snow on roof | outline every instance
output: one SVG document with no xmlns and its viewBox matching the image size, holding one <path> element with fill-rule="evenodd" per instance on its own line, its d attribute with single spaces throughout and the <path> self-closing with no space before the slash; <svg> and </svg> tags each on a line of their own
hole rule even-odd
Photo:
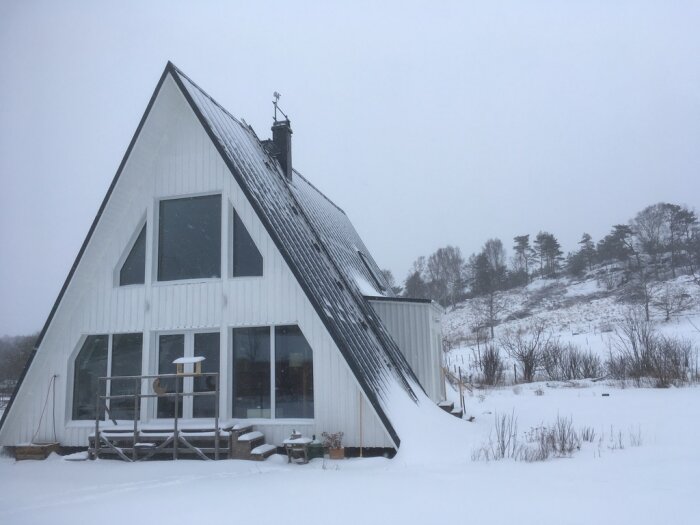
<svg viewBox="0 0 700 525">
<path fill-rule="evenodd" d="M 353 276 L 362 265 L 353 259 L 351 252 L 360 246 L 364 246 L 342 211 L 331 203 L 297 173 L 291 185 L 280 173 L 277 164 L 250 127 L 237 120 L 170 63 L 168 68 L 255 210 L 345 358 L 390 435 L 398 445 L 400 440 L 384 409 L 386 394 L 398 383 L 409 399 L 415 400 L 418 381 L 400 350 L 361 293 Z"/>
<path fill-rule="evenodd" d="M 363 274 L 357 273 L 353 274 L 354 281 L 358 288 L 360 292 L 364 296 L 376 296 L 379 292 L 370 283 Z"/>
</svg>

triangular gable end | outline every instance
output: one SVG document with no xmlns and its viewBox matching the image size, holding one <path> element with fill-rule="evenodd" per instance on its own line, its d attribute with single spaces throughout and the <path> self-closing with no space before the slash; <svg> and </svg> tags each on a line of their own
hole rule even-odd
<svg viewBox="0 0 700 525">
<path fill-rule="evenodd" d="M 11 410 L 14 401 L 82 257 L 166 78 L 170 74 L 182 93 L 251 204 L 333 338 L 366 395 L 394 442 L 398 445 L 399 439 L 382 407 L 381 399 L 386 391 L 387 382 L 399 381 L 409 396 L 414 397 L 412 390 L 417 383 L 412 372 L 379 321 L 354 286 L 333 263 L 327 253 L 324 257 L 314 256 L 319 261 L 310 268 L 303 268 L 303 254 L 313 249 L 318 250 L 318 238 L 308 220 L 289 221 L 290 216 L 300 215 L 292 193 L 283 187 L 275 166 L 266 164 L 260 144 L 252 131 L 246 128 L 217 105 L 223 115 L 205 114 L 199 104 L 206 100 L 211 104 L 216 104 L 169 62 L 162 75 L 75 261 L 46 322 L 0 423 L 0 430 Z M 244 134 L 239 144 L 224 139 L 221 130 L 234 124 L 240 128 L 235 132 Z M 267 177 L 251 178 L 258 171 L 267 168 Z M 281 196 L 281 201 L 269 202 L 269 194 Z M 215 118 L 228 117 L 229 122 L 219 121 L 217 132 Z M 284 214 L 274 213 L 275 206 Z"/>
</svg>

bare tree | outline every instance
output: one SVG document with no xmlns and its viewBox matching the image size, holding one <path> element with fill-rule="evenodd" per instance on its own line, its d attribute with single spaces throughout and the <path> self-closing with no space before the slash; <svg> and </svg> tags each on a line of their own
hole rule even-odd
<svg viewBox="0 0 700 525">
<path fill-rule="evenodd" d="M 659 293 L 656 294 L 652 303 L 660 312 L 664 314 L 666 323 L 670 320 L 671 315 L 684 311 L 691 307 L 693 303 L 692 296 L 685 291 L 682 287 L 675 286 L 666 282 L 660 289 Z"/>
<path fill-rule="evenodd" d="M 521 328 L 514 331 L 509 331 L 503 334 L 499 341 L 502 348 L 504 348 L 507 354 L 519 364 L 525 382 L 532 382 L 537 371 L 542 365 L 543 353 L 552 338 L 551 334 L 546 328 L 545 322 L 539 321 L 533 323 L 528 329 Z"/>
<path fill-rule="evenodd" d="M 449 305 L 454 306 L 457 302 L 463 298 L 463 292 L 466 285 L 465 268 L 465 262 L 458 247 L 448 246 L 439 249 L 428 258 L 426 269 L 427 279 L 433 298 L 445 306 Z"/>
<path fill-rule="evenodd" d="M 488 328 L 491 335 L 492 340 L 495 336 L 495 326 L 499 324 L 500 320 L 500 316 L 507 307 L 507 302 L 504 296 L 496 291 L 492 291 L 486 295 L 475 299 L 471 302 L 480 326 L 484 326 Z"/>
</svg>

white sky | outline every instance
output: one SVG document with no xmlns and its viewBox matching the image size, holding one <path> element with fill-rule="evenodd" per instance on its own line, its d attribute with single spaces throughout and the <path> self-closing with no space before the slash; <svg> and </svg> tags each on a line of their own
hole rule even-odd
<svg viewBox="0 0 700 525">
<path fill-rule="evenodd" d="M 0 2 L 0 334 L 27 333 L 41 329 L 168 59 L 177 65 L 235 115 L 251 123 L 261 137 L 269 136 L 272 91 L 282 92 L 281 105 L 292 119 L 295 167 L 345 209 L 379 264 L 403 280 L 412 261 L 446 244 L 459 245 L 467 256 L 490 237 L 501 237 L 508 248 L 514 235 L 549 230 L 570 250 L 585 230 L 599 240 L 613 223 L 624 222 L 646 205 L 661 201 L 700 205 L 700 2 L 587 1 L 502 2 L 361 2 L 333 5 L 329 2 L 255 2 L 246 7 L 234 2 L 98 2 Z"/>
</svg>

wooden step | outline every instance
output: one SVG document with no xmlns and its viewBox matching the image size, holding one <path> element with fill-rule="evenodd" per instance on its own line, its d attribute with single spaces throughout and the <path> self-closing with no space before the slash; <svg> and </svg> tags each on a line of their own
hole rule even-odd
<svg viewBox="0 0 700 525">
<path fill-rule="evenodd" d="M 251 455 L 253 450 L 258 447 L 265 444 L 265 438 L 261 431 L 252 431 L 241 435 L 236 439 L 231 441 L 231 457 L 235 459 L 252 459 Z"/>
<path fill-rule="evenodd" d="M 439 401 L 438 405 L 440 408 L 449 413 L 453 411 L 454 407 L 454 403 L 453 402 L 445 401 L 444 400 L 440 402 Z"/>
<path fill-rule="evenodd" d="M 237 424 L 227 430 L 230 430 L 233 439 L 236 440 L 241 436 L 249 433 L 253 431 L 253 426 L 246 424 Z"/>
<path fill-rule="evenodd" d="M 268 457 L 276 453 L 277 447 L 273 445 L 269 444 L 264 444 L 254 448 L 250 453 L 251 459 L 259 461 L 263 461 Z"/>
</svg>

